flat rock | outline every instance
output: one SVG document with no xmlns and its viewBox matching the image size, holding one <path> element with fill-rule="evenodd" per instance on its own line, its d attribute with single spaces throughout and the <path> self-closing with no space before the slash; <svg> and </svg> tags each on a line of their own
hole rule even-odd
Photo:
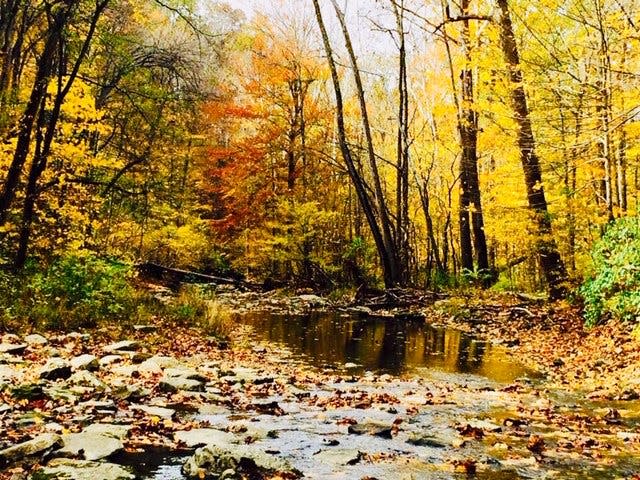
<svg viewBox="0 0 640 480">
<path fill-rule="evenodd" d="M 43 336 L 39 334 L 30 334 L 25 337 L 24 340 L 29 346 L 43 346 L 48 344 L 48 340 Z"/>
<path fill-rule="evenodd" d="M 144 362 L 142 363 L 151 362 L 163 369 L 170 368 L 179 368 L 184 366 L 180 361 L 172 357 L 158 355 L 154 355 Z"/>
<path fill-rule="evenodd" d="M 99 363 L 100 366 L 107 366 L 112 364 L 118 362 L 122 361 L 125 358 L 121 355 L 115 354 L 110 354 L 112 355 L 107 355 L 100 358 Z"/>
<path fill-rule="evenodd" d="M 204 383 L 197 380 L 187 378 L 179 377 L 170 377 L 164 376 L 159 383 L 159 388 L 163 391 L 171 393 L 181 391 L 197 391 L 201 392 L 204 391 Z"/>
<path fill-rule="evenodd" d="M 35 478 L 45 478 L 72 480 L 132 480 L 136 478 L 133 474 L 121 466 L 109 463 L 66 459 L 61 458 L 50 461 L 48 465 L 37 471 Z"/>
<path fill-rule="evenodd" d="M 178 377 L 187 379 L 196 380 L 202 382 L 207 382 L 208 378 L 199 373 L 197 370 L 188 368 L 166 368 L 164 371 L 164 375 L 167 377 Z"/>
<path fill-rule="evenodd" d="M 132 352 L 137 351 L 140 347 L 140 343 L 136 341 L 128 340 L 124 340 L 119 342 L 108 345 L 103 348 L 104 353 L 112 353 L 125 351 L 128 352 Z"/>
<path fill-rule="evenodd" d="M 50 433 L 46 433 L 38 436 L 29 441 L 21 443 L 0 451 L 0 468 L 5 467 L 19 461 L 21 461 L 29 457 L 36 457 L 45 455 L 45 454 L 62 446 L 62 438 L 58 435 Z"/>
<path fill-rule="evenodd" d="M 79 433 L 67 434 L 62 436 L 64 446 L 60 453 L 64 455 L 81 456 L 86 460 L 99 460 L 110 456 L 123 450 L 124 446 L 120 439 L 103 432 L 93 432 L 85 430 Z"/>
<path fill-rule="evenodd" d="M 69 362 L 71 366 L 74 371 L 81 370 L 95 371 L 99 369 L 100 365 L 97 357 L 93 355 L 87 354 L 77 356 L 71 359 Z"/>
<path fill-rule="evenodd" d="M 67 379 L 72 375 L 72 371 L 71 366 L 68 362 L 60 358 L 50 358 L 44 366 L 40 369 L 39 376 L 42 379 L 50 380 Z"/>
<path fill-rule="evenodd" d="M 6 365 L 0 365 L 0 380 L 10 380 L 18 377 L 19 376 L 19 372 L 14 368 L 10 366 Z"/>
<path fill-rule="evenodd" d="M 100 434 L 108 436 L 122 440 L 127 436 L 132 427 L 128 425 L 124 425 L 103 423 L 96 423 L 88 426 L 82 431 L 86 433 L 96 434 Z"/>
<path fill-rule="evenodd" d="M 445 448 L 448 446 L 447 443 L 433 436 L 416 433 L 411 434 L 407 440 L 407 443 L 417 446 L 421 446 L 435 448 Z"/>
<path fill-rule="evenodd" d="M 221 430 L 203 428 L 205 429 L 194 429 L 186 431 L 177 431 L 174 435 L 174 440 L 183 443 L 190 448 L 199 447 L 207 445 L 224 447 L 225 446 L 232 443 L 238 443 L 238 438 L 232 434 Z"/>
<path fill-rule="evenodd" d="M 0 343 L 0 354 L 4 353 L 12 355 L 22 355 L 26 349 L 28 345 L 26 343 L 22 344 L 4 343 Z"/>
<path fill-rule="evenodd" d="M 12 407 L 9 405 L 2 403 L 4 404 L 0 404 L 0 415 L 12 411 Z"/>
<path fill-rule="evenodd" d="M 349 466 L 354 465 L 360 462 L 363 456 L 362 452 L 356 449 L 340 449 L 333 448 L 329 449 L 321 450 L 313 455 L 314 460 L 319 461 L 324 464 L 340 466 Z"/>
<path fill-rule="evenodd" d="M 94 388 L 95 389 L 105 390 L 108 386 L 87 370 L 79 370 L 74 373 L 70 376 L 68 380 L 68 384 L 85 386 Z"/>
<path fill-rule="evenodd" d="M 142 411 L 148 415 L 167 419 L 172 418 L 175 414 L 175 410 L 167 408 L 155 406 L 142 405 L 132 404 L 130 408 L 134 410 Z"/>
<path fill-rule="evenodd" d="M 140 324 L 136 325 L 133 325 L 133 329 L 138 332 L 145 333 L 151 333 L 157 331 L 158 327 L 151 325 L 147 325 Z"/>
<path fill-rule="evenodd" d="M 188 478 L 202 478 L 203 470 L 215 478 L 219 478 L 223 472 L 229 470 L 234 471 L 237 476 L 253 478 L 264 478 L 277 472 L 288 474 L 287 478 L 301 478 L 301 473 L 284 460 L 267 453 L 254 445 L 227 445 L 223 447 L 209 446 L 198 449 L 193 456 L 189 458 L 183 466 L 182 471 Z"/>
<path fill-rule="evenodd" d="M 388 439 L 392 439 L 392 425 L 383 424 L 375 422 L 368 422 L 364 423 L 360 423 L 348 426 L 348 433 L 353 434 L 361 435 L 366 434 Z"/>
</svg>

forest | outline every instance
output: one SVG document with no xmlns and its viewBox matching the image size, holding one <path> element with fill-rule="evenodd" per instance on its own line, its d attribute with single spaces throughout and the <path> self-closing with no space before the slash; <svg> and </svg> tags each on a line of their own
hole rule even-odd
<svg viewBox="0 0 640 480">
<path fill-rule="evenodd" d="M 640 478 L 640 381 L 640 322 L 640 3 L 627 0 L 0 0 L 0 478 L 167 478 L 139 466 L 148 461 L 178 478 L 467 478 Z M 312 461 L 288 449 L 292 441 L 307 445 Z M 239 425 L 230 412 L 238 411 L 260 427 Z M 301 412 L 326 412 L 307 423 Z M 445 432 L 425 433 L 431 422 Z M 292 440 L 283 432 L 307 431 Z M 439 417 L 424 405 L 441 408 Z M 340 430 L 327 434 L 325 423 Z"/>
</svg>

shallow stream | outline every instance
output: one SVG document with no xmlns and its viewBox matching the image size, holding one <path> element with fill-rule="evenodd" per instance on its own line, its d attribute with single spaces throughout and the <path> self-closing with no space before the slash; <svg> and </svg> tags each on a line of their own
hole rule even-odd
<svg viewBox="0 0 640 480">
<path fill-rule="evenodd" d="M 445 479 L 470 477 L 445 467 L 472 457 L 481 466 L 473 478 L 498 480 L 516 478 L 606 479 L 629 478 L 640 469 L 640 457 L 614 454 L 604 462 L 570 453 L 551 456 L 540 464 L 526 448 L 527 439 L 532 432 L 544 435 L 547 431 L 544 418 L 536 419 L 537 411 L 544 412 L 546 407 L 536 406 L 527 435 L 507 432 L 506 421 L 528 406 L 542 404 L 538 393 L 527 391 L 516 399 L 502 388 L 516 380 L 525 387 L 535 381 L 536 375 L 514 362 L 505 347 L 476 340 L 454 329 L 434 327 L 419 321 L 399 321 L 393 318 L 362 318 L 351 315 L 315 312 L 300 317 L 257 313 L 242 316 L 238 320 L 252 328 L 252 340 L 258 349 L 260 344 L 278 345 L 283 351 L 283 361 L 301 363 L 320 372 L 341 374 L 336 383 L 328 382 L 305 391 L 304 396 L 272 395 L 259 401 L 277 402 L 285 414 L 276 415 L 214 407 L 211 411 L 192 414 L 194 419 L 208 421 L 213 428 L 234 432 L 239 430 L 258 439 L 260 447 L 285 459 L 305 474 L 305 478 L 326 479 Z M 154 450 L 121 456 L 119 463 L 131 465 L 142 479 L 171 480 L 184 478 L 179 471 L 185 456 L 171 451 Z M 336 400 L 342 395 L 388 395 L 401 400 L 397 403 L 367 409 L 347 404 L 326 409 L 300 399 Z M 390 437 L 376 434 L 348 434 L 342 422 L 347 419 L 360 425 L 391 425 L 401 417 L 400 430 Z M 553 414 L 560 411 L 590 412 L 604 405 L 580 403 L 576 396 L 568 395 L 548 410 Z M 455 425 L 473 424 L 488 432 L 496 428 L 495 441 L 490 434 L 481 441 L 463 441 Z M 566 431 L 550 438 L 555 443 L 572 437 L 572 425 L 567 425 Z M 636 418 L 624 418 L 634 432 L 637 428 Z M 436 399 L 447 399 L 430 403 L 431 391 Z M 360 452 L 377 457 L 374 462 Z M 419 414 L 411 411 L 418 404 Z"/>
</svg>

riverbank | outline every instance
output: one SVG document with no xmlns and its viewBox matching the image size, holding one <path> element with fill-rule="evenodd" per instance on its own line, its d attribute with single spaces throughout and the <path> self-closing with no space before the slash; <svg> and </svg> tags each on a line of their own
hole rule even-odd
<svg viewBox="0 0 640 480">
<path fill-rule="evenodd" d="M 152 471 L 126 469 L 132 457 L 158 447 L 185 458 L 166 466 L 179 479 L 182 462 L 187 464 L 183 472 L 198 479 L 206 465 L 218 465 L 210 478 L 299 478 L 411 478 L 416 475 L 442 479 L 475 472 L 482 478 L 541 478 L 555 471 L 558 478 L 630 478 L 639 471 L 640 414 L 634 402 L 585 401 L 581 394 L 553 387 L 562 380 L 561 367 L 570 368 L 571 362 L 555 367 L 560 373 L 546 382 L 517 381 L 505 384 L 474 375 L 452 374 L 435 369 L 400 377 L 374 372 L 353 375 L 345 365 L 314 367 L 290 349 L 258 342 L 245 325 L 238 324 L 228 345 L 204 335 L 202 331 L 159 321 L 151 325 L 113 327 L 91 332 L 2 338 L 0 412 L 2 479 L 39 478 L 155 478 Z M 239 306 L 287 314 L 336 307 L 323 299 L 310 295 L 283 300 L 276 295 L 250 300 L 249 294 L 228 293 Z M 479 321 L 473 314 L 464 321 L 447 316 L 448 305 L 432 305 L 434 318 L 474 328 L 505 344 L 516 322 L 534 321 L 526 315 L 503 322 L 485 306 L 493 320 Z M 519 345 L 510 348 L 518 358 L 536 349 L 525 340 L 536 330 L 519 328 Z M 551 336 L 561 326 L 533 323 Z M 511 307 L 515 318 L 519 308 L 543 315 L 532 307 Z M 504 336 L 493 336 L 492 329 L 504 327 Z M 349 314 L 368 314 L 359 306 Z"/>
</svg>

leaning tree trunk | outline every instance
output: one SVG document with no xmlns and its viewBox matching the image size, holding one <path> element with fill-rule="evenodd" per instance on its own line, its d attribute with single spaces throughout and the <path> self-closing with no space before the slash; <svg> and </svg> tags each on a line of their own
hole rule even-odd
<svg viewBox="0 0 640 480">
<path fill-rule="evenodd" d="M 567 278 L 565 267 L 559 253 L 557 245 L 552 236 L 552 227 L 544 191 L 540 163 L 535 150 L 535 140 L 532 129 L 526 95 L 523 85 L 523 77 L 520 65 L 520 60 L 507 0 L 496 0 L 501 11 L 500 26 L 500 32 L 504 56 L 510 71 L 510 80 L 512 84 L 511 99 L 518 128 L 518 143 L 525 180 L 529 206 L 534 216 L 533 220 L 537 235 L 536 249 L 543 272 L 548 285 L 549 295 L 552 299 L 562 298 L 567 292 L 566 282 Z"/>
<path fill-rule="evenodd" d="M 322 15 L 318 0 L 313 0 L 315 12 L 330 70 L 336 101 L 336 111 L 337 133 L 339 147 L 350 178 L 374 240 L 383 271 L 385 285 L 389 287 L 395 285 L 395 275 L 394 261 L 387 248 L 376 216 L 375 207 L 369 195 L 369 189 L 359 172 L 351 152 L 346 136 L 346 129 L 344 119 L 344 105 L 339 78 L 328 34 Z"/>
</svg>

